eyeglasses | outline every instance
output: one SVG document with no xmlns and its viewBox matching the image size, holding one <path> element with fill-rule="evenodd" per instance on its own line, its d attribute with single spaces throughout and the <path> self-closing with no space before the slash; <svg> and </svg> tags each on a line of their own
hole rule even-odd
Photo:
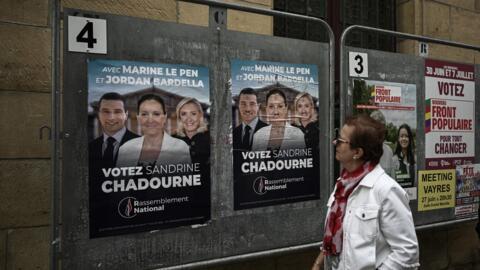
<svg viewBox="0 0 480 270">
<path fill-rule="evenodd" d="M 340 137 L 340 134 L 338 129 L 335 129 L 335 137 L 333 141 L 331 142 L 335 145 L 339 145 L 337 144 L 344 143 L 348 144 L 351 142 L 347 140 Z"/>
</svg>

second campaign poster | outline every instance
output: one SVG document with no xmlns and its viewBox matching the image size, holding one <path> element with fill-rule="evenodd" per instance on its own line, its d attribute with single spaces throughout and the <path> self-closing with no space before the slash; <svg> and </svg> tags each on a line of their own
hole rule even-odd
<svg viewBox="0 0 480 270">
<path fill-rule="evenodd" d="M 478 209 L 480 200 L 480 164 L 470 164 L 466 165 L 460 165 L 456 166 L 456 193 L 455 214 L 456 218 L 466 218 L 477 217 L 478 213 Z"/>
<path fill-rule="evenodd" d="M 88 125 L 89 147 L 89 195 L 90 237 L 108 236 L 154 230 L 185 225 L 203 223 L 210 219 L 210 139 L 208 122 L 210 109 L 208 69 L 206 67 L 127 61 L 101 60 L 89 60 L 88 65 Z"/>
<path fill-rule="evenodd" d="M 448 168 L 453 169 L 457 165 L 464 165 L 473 163 L 475 155 L 475 65 L 454 63 L 450 62 L 427 59 L 425 61 L 425 106 L 426 110 L 425 121 L 425 147 L 426 169 L 444 169 Z"/>
<path fill-rule="evenodd" d="M 231 87 L 233 103 L 233 156 L 234 178 L 234 209 L 243 209 L 301 201 L 319 198 L 319 162 L 318 79 L 318 70 L 316 65 L 282 63 L 277 62 L 233 60 L 231 64 L 232 83 Z"/>
<path fill-rule="evenodd" d="M 385 124 L 386 128 L 385 140 L 383 146 L 383 154 L 380 161 L 382 168 L 404 188 L 414 188 L 417 168 L 416 141 L 417 114 L 416 91 L 416 85 L 390 82 L 367 80 L 354 80 L 353 100 L 355 113 L 367 113 L 373 118 Z M 416 198 L 416 190 L 407 190 L 411 198 Z"/>
</svg>

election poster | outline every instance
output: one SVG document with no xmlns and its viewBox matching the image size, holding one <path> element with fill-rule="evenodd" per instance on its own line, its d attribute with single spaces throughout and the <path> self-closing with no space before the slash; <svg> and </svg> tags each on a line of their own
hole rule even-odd
<svg viewBox="0 0 480 270">
<path fill-rule="evenodd" d="M 101 237 L 162 229 L 185 225 L 206 223 L 210 218 L 210 139 L 208 122 L 210 110 L 209 87 L 209 72 L 207 67 L 128 61 L 94 59 L 88 62 L 88 125 L 89 149 L 89 201 L 90 237 Z"/>
<path fill-rule="evenodd" d="M 472 164 L 468 165 L 462 165 L 456 166 L 456 198 L 455 215 L 457 219 L 463 218 L 476 217 L 480 199 L 480 164 Z"/>
<path fill-rule="evenodd" d="M 417 161 L 416 148 L 417 118 L 416 85 L 391 82 L 368 80 L 354 80 L 353 99 L 353 103 L 354 114 L 367 114 L 385 125 L 386 129 L 385 139 L 383 145 L 383 154 L 380 160 L 380 164 L 384 170 L 402 186 L 406 189 L 411 199 L 416 198 L 415 177 L 416 179 Z"/>
<path fill-rule="evenodd" d="M 454 169 L 456 165 L 473 164 L 475 153 L 475 90 L 474 65 L 462 64 L 426 59 L 425 64 L 425 146 L 426 169 L 436 169 L 449 168 Z"/>
<path fill-rule="evenodd" d="M 283 63 L 277 62 L 232 60 L 231 65 L 232 84 L 231 89 L 233 102 L 232 107 L 233 117 L 232 121 L 234 188 L 234 210 L 243 209 L 315 199 L 319 198 L 319 161 L 318 80 L 318 69 L 316 65 Z"/>
<path fill-rule="evenodd" d="M 419 171 L 418 192 L 418 211 L 428 211 L 437 209 L 450 208 L 455 207 L 455 189 L 456 175 L 454 169 L 447 170 L 425 170 Z"/>
</svg>

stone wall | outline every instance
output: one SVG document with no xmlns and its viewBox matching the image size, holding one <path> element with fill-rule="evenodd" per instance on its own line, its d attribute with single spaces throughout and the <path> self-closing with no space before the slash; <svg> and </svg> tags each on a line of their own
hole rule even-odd
<svg viewBox="0 0 480 270">
<path fill-rule="evenodd" d="M 49 20 L 48 0 L 1 0 L 0 5 L 0 123 L 1 131 L 0 142 L 0 269 L 49 269 L 50 213 L 51 196 L 50 145 L 46 132 L 41 140 L 39 130 L 43 126 L 51 126 L 51 28 Z M 406 32 L 480 45 L 480 0 L 446 0 L 430 1 L 416 0 L 404 1 L 398 0 L 398 30 Z M 479 244 L 474 229 L 474 222 L 462 225 L 419 232 L 422 269 L 480 269 Z M 73 8 L 152 19 L 207 26 L 208 22 L 208 9 L 202 6 L 169 0 L 128 0 L 122 1 L 100 0 L 93 1 L 75 0 L 63 0 L 63 7 Z M 213 270 L 234 269 L 308 269 L 317 254 L 317 249 L 308 252 L 298 253 L 209 268 Z M 239 12 L 229 12 L 228 28 L 232 30 L 249 31 L 264 34 L 272 34 L 273 21 L 270 17 Z M 444 46 L 430 46 L 430 56 L 470 63 L 479 63 L 480 54 L 472 51 L 448 48 Z M 273 7 L 273 0 L 231 0 L 231 2 L 268 8 Z M 399 49 L 406 53 L 418 54 L 417 42 L 399 42 Z"/>
<path fill-rule="evenodd" d="M 477 33 L 480 26 L 480 0 L 463 0 L 459 1 L 449 0 L 437 0 L 433 1 L 421 0 L 397 0 L 397 31 L 409 33 L 474 45 L 480 46 L 480 35 Z M 476 64 L 480 63 L 480 52 L 441 45 L 429 44 L 429 58 L 435 58 L 452 61 Z M 399 51 L 418 55 L 418 42 L 412 41 L 399 41 Z"/>
<path fill-rule="evenodd" d="M 50 144 L 47 130 L 43 134 L 43 139 L 40 139 L 40 127 L 51 125 L 51 30 L 48 0 L 1 0 L 0 5 L 0 126 L 2 131 L 0 135 L 0 206 L 0 269 L 49 269 L 49 260 L 51 189 L 51 165 Z M 128 0 L 122 1 L 100 0 L 89 1 L 79 0 L 65 0 L 60 2 L 64 7 L 143 18 L 208 26 L 208 7 L 170 0 Z M 239 12 L 230 12 L 228 28 L 234 30 L 247 31 L 272 35 L 273 19 L 266 16 L 247 14 Z M 265 8 L 272 8 L 272 0 L 257 0 L 247 1 L 239 0 L 231 2 Z"/>
<path fill-rule="evenodd" d="M 50 127 L 51 57 L 51 36 L 47 1 L 25 1 L 5 0 L 0 2 L 0 125 L 2 131 L 0 137 L 0 269 L 48 269 L 49 260 L 50 216 L 50 148 L 47 132 L 41 141 L 39 137 L 39 128 L 46 125 Z"/>
</svg>

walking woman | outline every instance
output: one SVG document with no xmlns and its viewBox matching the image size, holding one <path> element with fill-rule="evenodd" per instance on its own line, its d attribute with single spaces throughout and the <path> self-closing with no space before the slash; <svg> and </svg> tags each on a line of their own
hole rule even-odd
<svg viewBox="0 0 480 270">
<path fill-rule="evenodd" d="M 378 164 L 383 151 L 382 146 L 386 128 L 378 122 L 367 116 L 361 116 L 348 118 L 337 137 L 333 142 L 336 148 L 336 158 L 344 168 L 327 203 L 328 208 L 322 250 L 312 266 L 312 270 L 327 269 L 344 270 L 348 269 L 355 270 L 379 269 L 384 270 L 417 269 L 419 265 L 419 256 L 418 243 L 407 194 L 399 184 L 386 174 L 382 167 Z"/>
</svg>

